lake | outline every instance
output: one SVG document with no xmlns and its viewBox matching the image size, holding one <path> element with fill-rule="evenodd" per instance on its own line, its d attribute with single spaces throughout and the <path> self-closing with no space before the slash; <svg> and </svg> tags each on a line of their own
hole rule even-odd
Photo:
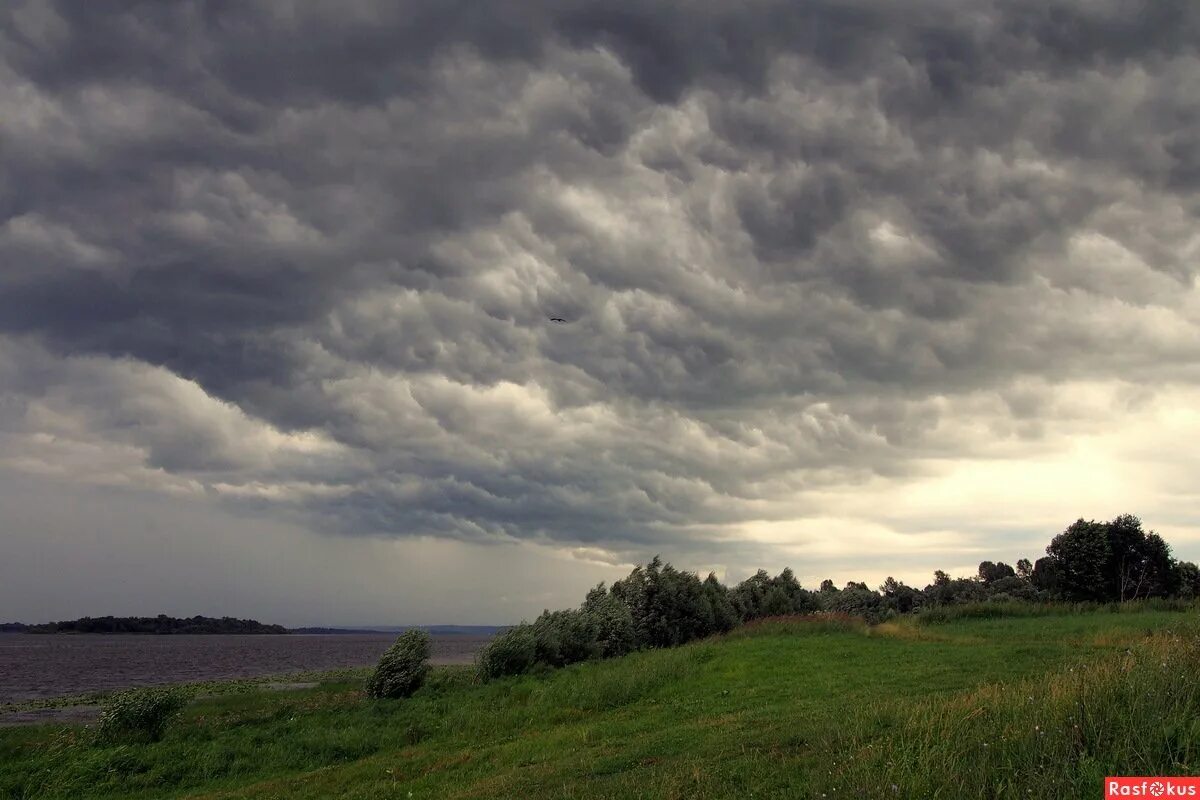
<svg viewBox="0 0 1200 800">
<path fill-rule="evenodd" d="M 35 699 L 145 685 L 264 676 L 374 664 L 396 637 L 395 633 L 356 633 L 352 634 L 230 635 L 138 635 L 78 634 L 72 635 L 0 634 L 0 705 Z M 490 637 L 471 635 L 434 635 L 432 664 L 466 664 Z"/>
</svg>

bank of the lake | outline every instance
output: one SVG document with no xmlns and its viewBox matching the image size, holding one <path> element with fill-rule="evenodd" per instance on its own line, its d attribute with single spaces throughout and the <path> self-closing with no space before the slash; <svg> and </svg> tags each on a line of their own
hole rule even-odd
<svg viewBox="0 0 1200 800">
<path fill-rule="evenodd" d="M 918 625 L 908 619 L 871 628 L 835 620 L 798 620 L 747 625 L 732 634 L 676 648 L 479 684 L 468 667 L 439 667 L 414 698 L 373 702 L 363 697 L 361 675 L 333 676 L 311 688 L 288 692 L 249 689 L 207 697 L 191 705 L 162 741 L 152 744 L 102 744 L 77 725 L 0 730 L 0 797 L 44 798 L 89 797 L 323 798 L 432 797 L 864 797 L 993 796 L 1065 800 L 1096 797 L 1103 774 L 1196 774 L 1200 764 L 1200 653 L 1195 610 L 1079 613 L 991 619 L 960 618 L 937 625 Z"/>
</svg>

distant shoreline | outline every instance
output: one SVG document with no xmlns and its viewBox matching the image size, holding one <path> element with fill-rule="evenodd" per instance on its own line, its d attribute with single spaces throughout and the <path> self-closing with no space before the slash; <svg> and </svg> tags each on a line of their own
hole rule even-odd
<svg viewBox="0 0 1200 800">
<path fill-rule="evenodd" d="M 406 630 L 418 628 L 437 636 L 492 636 L 509 626 L 467 625 L 434 625 L 355 627 L 314 626 L 290 628 L 275 624 L 267 624 L 250 619 L 201 617 L 177 618 L 160 615 L 155 617 L 85 617 L 75 620 L 33 624 L 14 622 L 0 624 L 0 634 L 73 635 L 101 634 L 112 635 L 340 635 L 367 634 L 398 634 Z"/>
</svg>

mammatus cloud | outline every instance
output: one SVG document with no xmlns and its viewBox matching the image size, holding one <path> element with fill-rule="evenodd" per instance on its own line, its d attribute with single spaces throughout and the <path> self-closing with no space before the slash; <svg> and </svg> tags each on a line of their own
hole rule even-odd
<svg viewBox="0 0 1200 800">
<path fill-rule="evenodd" d="M 2 468 L 72 483 L 118 484 L 253 508 L 331 534 L 547 544 L 617 563 L 661 551 L 686 564 L 741 569 L 783 559 L 842 570 L 876 552 L 911 570 L 1042 542 L 1074 516 L 1136 511 L 1188 548 L 1198 540 L 1193 492 L 1180 477 L 1197 467 L 1165 436 L 1196 432 L 1188 411 L 1200 390 L 1197 83 L 1200 79 L 1200 13 L 1192 2 L 1120 3 L 763 2 L 746 4 L 588 3 L 270 3 L 126 3 L 118 12 L 77 3 L 15 2 L 0 13 L 0 436 Z M 1141 468 L 1098 497 L 1095 492 L 1134 451 Z"/>
</svg>

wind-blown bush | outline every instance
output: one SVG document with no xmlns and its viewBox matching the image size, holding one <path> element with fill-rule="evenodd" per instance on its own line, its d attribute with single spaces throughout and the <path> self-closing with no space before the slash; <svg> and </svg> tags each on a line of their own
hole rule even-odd
<svg viewBox="0 0 1200 800">
<path fill-rule="evenodd" d="M 645 568 L 637 567 L 628 577 L 613 584 L 611 593 L 628 606 L 632 616 L 638 644 L 644 647 L 671 647 L 715 633 L 714 612 L 700 579 L 693 573 L 679 571 L 656 556 Z"/>
<path fill-rule="evenodd" d="M 990 598 L 994 599 L 1009 598 L 1016 600 L 1034 601 L 1039 597 L 1036 589 L 1030 582 L 1014 576 L 1000 578 L 985 585 Z"/>
<path fill-rule="evenodd" d="M 926 587 L 924 591 L 928 604 L 935 605 L 951 605 L 983 602 L 987 596 L 987 590 L 981 582 L 964 578 L 952 579 L 940 570 L 935 573 L 935 580 L 933 584 Z"/>
<path fill-rule="evenodd" d="M 536 661 L 537 649 L 537 640 L 532 626 L 526 623 L 522 623 L 499 634 L 480 650 L 476 658 L 476 666 L 479 677 L 485 680 L 524 673 L 532 667 Z"/>
<path fill-rule="evenodd" d="M 402 698 L 410 696 L 421 686 L 429 670 L 428 661 L 431 649 L 431 637 L 424 630 L 412 629 L 401 634 L 393 645 L 384 653 L 374 671 L 367 681 L 365 689 L 369 696 L 377 698 Z"/>
<path fill-rule="evenodd" d="M 882 596 L 878 593 L 860 585 L 850 585 L 845 589 L 836 592 L 822 593 L 822 606 L 824 611 L 861 617 L 870 623 L 878 623 L 890 617 L 893 613 L 886 605 Z"/>
<path fill-rule="evenodd" d="M 601 657 L 606 658 L 624 655 L 637 649 L 638 644 L 631 611 L 627 605 L 611 594 L 601 584 L 590 591 L 583 605 L 583 611 L 590 615 L 594 624 Z"/>
<path fill-rule="evenodd" d="M 742 622 L 763 618 L 794 614 L 812 613 L 820 608 L 814 595 L 801 587 L 790 569 L 785 568 L 778 576 L 771 578 L 765 570 L 760 570 L 754 575 L 738 584 L 730 593 L 730 599 Z"/>
<path fill-rule="evenodd" d="M 533 624 L 536 649 L 535 658 L 537 662 L 556 667 L 600 657 L 604 649 L 599 637 L 598 625 L 591 614 L 583 610 L 565 610 L 555 612 L 545 611 Z"/>
<path fill-rule="evenodd" d="M 732 601 L 729 590 L 721 584 L 714 574 L 710 573 L 703 583 L 703 589 L 712 610 L 713 628 L 715 633 L 726 633 L 741 623 L 741 618 Z"/>
<path fill-rule="evenodd" d="M 970 615 L 1010 615 L 1017 606 L 1036 614 L 1043 604 L 1067 596 L 1072 580 L 1079 582 L 1079 575 L 1108 575 L 1104 570 L 1088 572 L 1088 547 L 1111 560 L 1110 539 L 1138 556 L 1121 562 L 1121 569 L 1110 576 L 1124 601 L 1172 596 L 1186 599 L 1200 597 L 1200 570 L 1195 564 L 1171 560 L 1169 548 L 1157 535 L 1142 533 L 1138 519 L 1126 515 L 1108 523 L 1077 523 L 1051 543 L 1048 556 L 1033 563 L 1022 557 L 1013 568 L 1004 562 L 981 561 L 975 578 L 954 578 L 938 569 L 933 583 L 920 590 L 889 577 L 877 591 L 853 580 L 839 590 L 830 578 L 821 583 L 819 592 L 806 591 L 789 568 L 772 578 L 764 569 L 729 589 L 712 574 L 702 581 L 696 574 L 678 570 L 657 556 L 608 588 L 601 584 L 592 589 L 579 609 L 544 613 L 532 624 L 524 623 L 497 638 L 478 655 L 478 675 L 485 679 L 521 673 L 538 664 L 555 667 L 595 658 L 609 658 L 648 648 L 672 647 L 714 634 L 726 633 L 754 620 L 811 615 L 817 612 L 849 616 L 874 625 L 900 614 L 917 614 L 924 624 Z"/>
<path fill-rule="evenodd" d="M 99 720 L 98 732 L 102 741 L 116 742 L 125 741 L 157 741 L 161 738 L 168 724 L 179 715 L 190 699 L 190 693 L 178 687 L 134 689 L 114 694 L 104 703 Z"/>
</svg>

